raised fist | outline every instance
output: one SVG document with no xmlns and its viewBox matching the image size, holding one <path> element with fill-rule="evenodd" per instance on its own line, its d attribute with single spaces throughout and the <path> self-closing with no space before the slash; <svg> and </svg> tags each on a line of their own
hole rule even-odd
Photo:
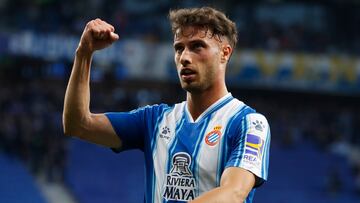
<svg viewBox="0 0 360 203">
<path fill-rule="evenodd" d="M 78 48 L 78 50 L 82 53 L 88 54 L 92 54 L 94 51 L 102 49 L 110 45 L 114 42 L 119 39 L 119 36 L 115 33 L 113 32 L 115 31 L 114 27 L 106 22 L 98 18 L 89 22 L 88 22 L 82 34 Z"/>
</svg>

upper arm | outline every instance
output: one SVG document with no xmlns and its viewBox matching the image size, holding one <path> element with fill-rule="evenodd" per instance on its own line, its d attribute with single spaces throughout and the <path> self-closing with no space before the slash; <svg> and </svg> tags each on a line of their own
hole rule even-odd
<svg viewBox="0 0 360 203">
<path fill-rule="evenodd" d="M 128 112 L 109 112 L 102 114 L 91 114 L 80 122 L 66 121 L 69 130 L 67 134 L 75 136 L 87 141 L 116 149 L 116 151 L 131 149 L 143 149 L 146 141 L 150 139 L 149 136 L 151 136 L 154 129 L 154 124 L 164 111 L 166 105 L 156 106 L 148 106 Z M 76 126 L 74 128 L 70 127 L 74 125 Z"/>
<path fill-rule="evenodd" d="M 118 137 L 109 120 L 106 116 L 105 114 L 90 114 L 89 117 L 88 117 L 81 122 L 78 123 L 76 130 L 69 132 L 65 132 L 65 134 L 69 134 L 69 135 L 77 137 L 83 140 L 87 141 L 104 146 L 113 148 L 117 148 L 121 147 L 121 141 L 119 137 Z"/>
<path fill-rule="evenodd" d="M 168 109 L 166 105 L 154 105 L 150 106 L 146 106 L 129 112 L 108 112 L 104 114 L 110 122 L 116 135 L 120 137 L 121 143 L 121 147 L 115 147 L 116 151 L 121 151 L 129 149 L 137 149 L 144 150 L 145 147 L 152 139 L 154 135 L 155 123 L 158 122 L 158 119 L 162 118 L 162 114 Z"/>
</svg>

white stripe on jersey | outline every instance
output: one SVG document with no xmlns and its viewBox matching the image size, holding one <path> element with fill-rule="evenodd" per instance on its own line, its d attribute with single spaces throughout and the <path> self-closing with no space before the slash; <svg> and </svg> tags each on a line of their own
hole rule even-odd
<svg viewBox="0 0 360 203">
<path fill-rule="evenodd" d="M 206 144 L 205 140 L 201 144 L 199 154 L 197 158 L 198 166 L 199 167 L 197 175 L 202 177 L 199 182 L 199 195 L 214 188 L 216 184 L 217 176 L 221 176 L 220 171 L 218 171 L 219 159 L 217 158 L 222 156 L 221 151 L 221 144 L 224 136 L 220 136 L 220 142 L 214 146 L 209 146 L 211 145 Z M 224 135 L 227 125 L 229 121 L 244 105 L 244 103 L 238 100 L 234 99 L 228 103 L 222 108 L 214 113 L 207 127 L 206 134 L 214 130 L 214 127 L 219 126 L 221 127 L 221 135 Z M 205 135 L 204 139 L 206 139 Z"/>
<path fill-rule="evenodd" d="M 165 180 L 167 167 L 167 163 L 169 160 L 168 154 L 169 148 L 172 144 L 174 140 L 175 136 L 175 131 L 178 121 L 180 121 L 183 114 L 183 105 L 176 105 L 172 111 L 166 113 L 161 121 L 158 126 L 158 134 L 156 139 L 156 143 L 153 150 L 153 155 L 155 174 L 155 193 L 153 197 L 155 198 L 154 203 L 162 203 L 162 196 L 163 188 L 165 184 Z M 162 132 L 163 128 L 168 128 L 169 130 L 168 135 L 164 135 Z M 164 136 L 168 136 L 168 138 L 164 138 Z M 163 138 L 159 137 L 163 135 Z"/>
</svg>

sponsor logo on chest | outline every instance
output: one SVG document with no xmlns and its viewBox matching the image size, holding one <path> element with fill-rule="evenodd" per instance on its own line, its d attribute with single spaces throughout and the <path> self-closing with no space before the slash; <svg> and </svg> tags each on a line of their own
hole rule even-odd
<svg viewBox="0 0 360 203">
<path fill-rule="evenodd" d="M 166 175 L 165 186 L 163 196 L 166 200 L 178 200 L 187 201 L 195 199 L 195 193 L 196 183 L 192 173 L 189 168 L 191 161 L 191 157 L 188 153 L 184 152 L 179 152 L 174 154 L 172 158 L 172 167 L 169 174 Z"/>
</svg>

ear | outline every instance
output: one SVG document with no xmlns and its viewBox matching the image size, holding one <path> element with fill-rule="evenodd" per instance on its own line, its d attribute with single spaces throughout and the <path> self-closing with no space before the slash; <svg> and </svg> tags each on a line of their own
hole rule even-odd
<svg viewBox="0 0 360 203">
<path fill-rule="evenodd" d="M 222 63 L 226 63 L 229 59 L 231 55 L 233 50 L 231 46 L 229 44 L 225 44 L 222 46 L 221 55 L 221 61 Z"/>
</svg>

